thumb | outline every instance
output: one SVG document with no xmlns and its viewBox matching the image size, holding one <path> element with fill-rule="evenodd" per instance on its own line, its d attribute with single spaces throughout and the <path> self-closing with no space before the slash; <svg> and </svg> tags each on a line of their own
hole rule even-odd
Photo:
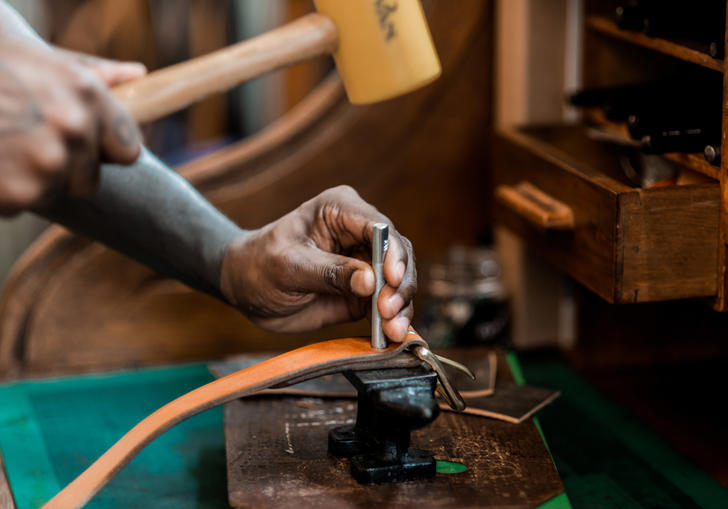
<svg viewBox="0 0 728 509">
<path fill-rule="evenodd" d="M 362 260 L 328 252 L 314 247 L 305 247 L 298 250 L 296 254 L 297 259 L 294 264 L 295 268 L 295 285 L 301 291 L 324 294 L 347 295 L 353 295 L 357 297 L 366 297 L 372 295 L 375 285 L 374 276 L 371 266 Z"/>
</svg>

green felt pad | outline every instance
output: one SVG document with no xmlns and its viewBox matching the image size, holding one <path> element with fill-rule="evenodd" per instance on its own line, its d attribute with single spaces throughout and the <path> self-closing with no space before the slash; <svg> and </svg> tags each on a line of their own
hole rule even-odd
<svg viewBox="0 0 728 509">
<path fill-rule="evenodd" d="M 24 382 L 0 387 L 0 443 L 10 483 L 19 509 L 38 507 L 79 474 L 127 431 L 150 413 L 175 398 L 213 379 L 207 368 L 197 365 L 40 381 Z M 215 408 L 181 423 L 158 438 L 143 451 L 88 504 L 89 508 L 124 507 L 187 508 L 210 508 L 227 507 L 225 458 L 221 408 Z"/>
</svg>

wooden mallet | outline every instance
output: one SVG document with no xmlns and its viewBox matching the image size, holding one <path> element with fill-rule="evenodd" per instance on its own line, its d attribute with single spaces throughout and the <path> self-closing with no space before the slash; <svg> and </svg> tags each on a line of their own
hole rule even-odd
<svg viewBox="0 0 728 509">
<path fill-rule="evenodd" d="M 251 39 L 194 59 L 153 72 L 143 78 L 114 88 L 113 93 L 127 105 L 135 119 L 140 122 L 151 121 L 183 108 L 209 95 L 227 90 L 239 84 L 274 70 L 326 54 L 333 54 L 349 100 L 356 104 L 378 102 L 409 92 L 436 79 L 441 73 L 440 63 L 419 0 L 314 0 L 318 13 L 308 15 L 286 25 Z"/>
</svg>

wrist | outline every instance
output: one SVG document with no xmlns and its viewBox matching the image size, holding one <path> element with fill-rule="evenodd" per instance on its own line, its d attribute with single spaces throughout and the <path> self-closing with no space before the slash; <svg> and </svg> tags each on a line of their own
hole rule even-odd
<svg viewBox="0 0 728 509">
<path fill-rule="evenodd" d="M 243 282 L 243 274 L 251 270 L 251 260 L 246 256 L 246 252 L 250 250 L 250 246 L 254 233 L 253 231 L 241 230 L 229 244 L 226 249 L 224 254 L 220 272 L 220 291 L 225 301 L 230 305 L 239 309 L 245 305 L 242 293 L 248 285 Z"/>
</svg>

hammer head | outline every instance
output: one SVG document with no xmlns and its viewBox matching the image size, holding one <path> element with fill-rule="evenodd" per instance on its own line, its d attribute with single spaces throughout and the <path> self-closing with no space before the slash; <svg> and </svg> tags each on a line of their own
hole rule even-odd
<svg viewBox="0 0 728 509">
<path fill-rule="evenodd" d="M 381 101 L 403 94 L 425 85 L 436 79 L 441 73 L 441 66 L 426 21 L 420 0 L 314 0 L 317 10 L 332 19 L 339 31 L 339 44 L 334 57 L 350 101 L 355 104 L 363 104 Z"/>
</svg>

